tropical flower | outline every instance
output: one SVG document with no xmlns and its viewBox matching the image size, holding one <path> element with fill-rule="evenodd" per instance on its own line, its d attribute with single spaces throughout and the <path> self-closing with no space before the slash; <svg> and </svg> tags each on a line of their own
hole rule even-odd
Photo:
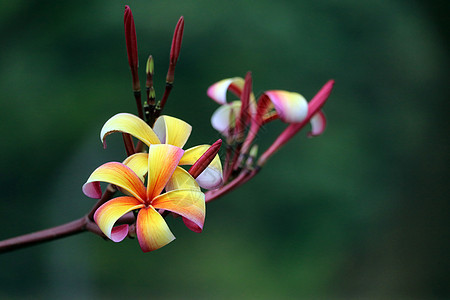
<svg viewBox="0 0 450 300">
<path fill-rule="evenodd" d="M 211 120 L 212 126 L 223 135 L 229 138 L 242 142 L 245 128 L 250 127 L 243 143 L 241 151 L 242 155 L 247 153 L 260 128 L 265 124 L 273 120 L 279 119 L 288 124 L 300 122 L 307 116 L 308 110 L 308 104 L 305 98 L 301 94 L 280 90 L 270 90 L 265 92 L 261 95 L 256 103 L 253 93 L 251 91 L 251 75 L 248 73 L 245 80 L 239 77 L 236 77 L 222 80 L 209 87 L 207 92 L 208 96 L 221 105 L 213 114 Z M 242 99 L 228 103 L 226 97 L 228 91 L 230 91 Z"/>
<path fill-rule="evenodd" d="M 168 116 L 160 116 L 155 123 L 153 129 L 141 119 L 134 115 L 126 113 L 119 113 L 108 120 L 104 125 L 100 133 L 100 137 L 106 148 L 105 137 L 114 132 L 120 132 L 129 134 L 140 140 L 148 146 L 158 144 L 168 144 L 183 148 L 191 133 L 192 127 L 187 123 L 179 119 Z M 222 168 L 219 156 L 217 154 L 210 164 L 196 179 L 200 187 L 207 189 L 215 189 L 222 185 L 223 181 L 222 172 Z M 128 166 L 142 178 L 147 172 L 147 153 L 137 153 L 128 157 L 123 163 Z M 210 145 L 199 145 L 186 150 L 180 160 L 178 165 L 192 165 L 209 149 Z"/>
<path fill-rule="evenodd" d="M 118 219 L 130 211 L 139 210 L 136 223 L 136 233 L 141 249 L 145 252 L 156 250 L 173 241 L 175 238 L 161 215 L 156 209 L 166 210 L 182 216 L 200 228 L 203 228 L 205 217 L 205 196 L 193 177 L 184 169 L 177 167 L 185 151 L 178 147 L 166 144 L 155 144 L 150 146 L 147 158 L 147 188 L 145 186 L 139 175 L 126 165 L 116 162 L 109 162 L 97 168 L 91 175 L 83 187 L 83 192 L 88 196 L 94 198 L 98 197 L 98 188 L 99 182 L 106 182 L 116 185 L 130 195 L 115 198 L 108 201 L 98 208 L 94 215 L 94 220 L 104 234 L 114 242 L 121 242 L 128 234 L 129 225 L 125 224 L 113 227 Z M 161 193 L 165 188 L 165 193 Z"/>
<path fill-rule="evenodd" d="M 228 101 L 226 96 L 228 91 L 230 91 L 238 97 L 241 97 L 245 84 L 245 80 L 240 77 L 235 77 L 233 78 L 224 79 L 209 87 L 207 91 L 207 95 L 219 104 L 221 105 L 213 114 L 211 118 L 212 126 L 223 135 L 227 137 L 234 137 L 235 135 L 234 129 L 241 110 L 242 104 L 241 100 Z M 255 113 L 255 98 L 253 93 L 250 93 L 249 98 L 249 106 L 252 113 Z"/>
<path fill-rule="evenodd" d="M 303 96 L 297 93 L 279 90 L 271 90 L 263 93 L 259 99 L 256 111 L 255 108 L 255 102 L 253 93 L 251 93 L 250 100 L 250 113 L 254 118 L 259 116 L 261 125 L 278 118 L 287 123 L 301 122 L 307 116 L 307 102 Z M 244 87 L 245 80 L 239 77 L 235 77 L 222 80 L 212 85 L 208 88 L 207 95 L 221 105 L 213 114 L 211 120 L 212 126 L 221 133 L 227 136 L 227 132 L 229 132 L 229 128 L 235 126 L 235 121 L 239 116 L 241 104 L 240 100 L 228 102 L 226 96 L 228 91 L 230 91 L 240 98 Z"/>
</svg>

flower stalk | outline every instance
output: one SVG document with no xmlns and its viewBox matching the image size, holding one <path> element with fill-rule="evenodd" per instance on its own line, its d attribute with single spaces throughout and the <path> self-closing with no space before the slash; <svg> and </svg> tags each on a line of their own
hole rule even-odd
<svg viewBox="0 0 450 300">
<path fill-rule="evenodd" d="M 279 136 L 273 143 L 261 156 L 258 160 L 257 165 L 261 167 L 266 163 L 268 159 L 286 143 L 291 139 L 302 129 L 310 122 L 313 117 L 319 114 L 321 114 L 317 116 L 323 118 L 322 122 L 325 123 L 325 119 L 320 110 L 323 106 L 330 95 L 334 85 L 335 81 L 330 79 L 319 91 L 308 104 L 308 113 L 305 119 L 298 123 L 294 123 L 289 125 Z M 311 137 L 322 133 L 323 129 L 317 133 L 311 132 L 307 135 Z M 323 123 L 323 128 L 325 126 Z"/>
<path fill-rule="evenodd" d="M 176 25 L 172 41 L 170 53 L 169 65 L 166 80 L 165 90 L 161 100 L 157 105 L 155 111 L 155 119 L 161 115 L 162 110 L 163 110 L 171 91 L 173 87 L 174 79 L 175 69 L 178 59 L 180 53 L 183 35 L 184 29 L 184 19 L 182 15 Z"/>
<path fill-rule="evenodd" d="M 334 80 L 328 81 L 312 99 L 309 103 L 299 94 L 285 91 L 273 90 L 264 92 L 259 98 L 256 104 L 251 101 L 253 94 L 251 90 L 252 81 L 250 72 L 248 72 L 244 80 L 238 77 L 222 80 L 212 85 L 206 94 L 218 103 L 222 105 L 213 115 L 211 120 L 213 127 L 227 137 L 227 143 L 224 165 L 224 186 L 217 190 L 206 192 L 206 201 L 209 202 L 223 195 L 247 182 L 257 174 L 270 157 L 310 122 L 312 129 L 308 136 L 319 136 L 325 129 L 326 119 L 321 109 L 330 95 L 334 84 Z M 262 127 L 277 119 L 287 123 L 287 127 L 264 153 L 258 158 L 258 146 L 255 142 Z M 233 92 L 240 100 L 228 103 L 226 97 L 227 91 Z M 236 111 L 236 107 L 241 108 Z"/>
</svg>

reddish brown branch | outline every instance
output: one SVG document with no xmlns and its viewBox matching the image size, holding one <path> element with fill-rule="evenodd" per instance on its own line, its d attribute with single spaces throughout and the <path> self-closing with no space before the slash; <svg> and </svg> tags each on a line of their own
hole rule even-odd
<svg viewBox="0 0 450 300">
<path fill-rule="evenodd" d="M 87 217 L 84 217 L 79 219 L 62 225 L 28 234 L 8 239 L 0 242 L 0 253 L 4 253 L 26 247 L 41 243 L 53 240 L 80 233 L 86 230 L 86 225 L 89 221 Z"/>
</svg>

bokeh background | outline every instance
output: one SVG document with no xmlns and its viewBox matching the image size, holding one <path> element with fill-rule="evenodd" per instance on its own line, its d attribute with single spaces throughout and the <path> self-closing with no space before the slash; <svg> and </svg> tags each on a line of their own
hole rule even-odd
<svg viewBox="0 0 450 300">
<path fill-rule="evenodd" d="M 101 125 L 117 112 L 135 112 L 123 32 L 123 11 L 125 3 L 131 5 L 136 23 L 142 79 L 146 57 L 151 53 L 155 59 L 157 97 L 162 95 L 172 33 L 179 16 L 185 16 L 185 33 L 173 91 L 164 112 L 189 121 L 194 129 L 188 146 L 214 141 L 220 136 L 210 127 L 209 117 L 218 106 L 205 95 L 207 87 L 218 80 L 253 72 L 255 93 L 270 89 L 283 89 L 300 92 L 308 99 L 330 78 L 336 79 L 335 89 L 325 108 L 329 126 L 321 138 L 307 139 L 304 131 L 273 157 L 259 175 L 238 190 L 208 205 L 206 226 L 202 235 L 188 231 L 179 219 L 169 219 L 169 224 L 178 240 L 155 252 L 143 254 L 135 239 L 113 244 L 88 233 L 0 255 L 0 299 L 200 299 L 286 299 L 444 299 L 450 296 L 449 289 L 448 114 L 449 88 L 448 2 L 393 0 L 367 1 L 342 0 L 304 1 L 102 1 L 72 1 L 3 1 L 0 5 L 0 31 L 2 38 L 0 49 L 0 133 L 1 239 L 50 227 L 81 217 L 94 203 L 81 193 L 81 186 L 96 167 L 105 162 L 125 158 L 120 135 L 111 136 L 104 151 L 98 137 Z M 262 148 L 267 146 L 285 126 L 280 122 L 265 130 L 258 140 Z"/>
</svg>

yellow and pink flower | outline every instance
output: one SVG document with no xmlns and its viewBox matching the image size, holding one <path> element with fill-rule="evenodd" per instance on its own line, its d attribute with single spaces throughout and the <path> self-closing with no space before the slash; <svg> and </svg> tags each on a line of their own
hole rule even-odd
<svg viewBox="0 0 450 300">
<path fill-rule="evenodd" d="M 154 144 L 149 147 L 149 152 L 147 156 L 147 188 L 143 182 L 141 176 L 137 174 L 129 167 L 122 163 L 114 162 L 107 163 L 101 166 L 94 171 L 83 186 L 83 192 L 88 196 L 94 198 L 98 197 L 99 182 L 105 182 L 110 183 L 122 189 L 128 195 L 115 198 L 108 201 L 98 208 L 94 215 L 94 220 L 104 234 L 114 242 L 120 242 L 128 235 L 129 225 L 125 224 L 113 227 L 117 220 L 130 211 L 138 211 L 136 223 L 136 233 L 141 249 L 145 252 L 157 250 L 175 239 L 164 219 L 157 209 L 166 210 L 180 215 L 202 230 L 205 218 L 205 197 L 194 178 L 186 171 L 178 166 L 185 152 L 179 147 L 167 144 Z"/>
<path fill-rule="evenodd" d="M 284 143 L 308 123 L 311 123 L 311 130 L 307 136 L 316 136 L 321 134 L 325 130 L 326 120 L 321 108 L 330 94 L 334 81 L 330 80 L 318 94 L 308 103 L 304 97 L 298 93 L 281 90 L 271 90 L 263 92 L 255 104 L 253 93 L 250 93 L 250 104 L 247 113 L 251 117 L 243 124 L 249 128 L 248 132 L 242 147 L 241 153 L 245 154 L 249 151 L 250 147 L 261 127 L 271 121 L 277 119 L 289 124 L 287 132 L 283 132 L 280 140 Z M 207 95 L 221 105 L 213 114 L 211 121 L 213 127 L 227 137 L 237 133 L 233 129 L 244 115 L 240 109 L 243 105 L 245 98 L 241 97 L 246 87 L 248 80 L 247 75 L 246 80 L 239 77 L 225 79 L 215 83 L 208 88 Z M 237 101 L 227 102 L 227 92 L 231 92 L 242 99 Z"/>
<path fill-rule="evenodd" d="M 305 98 L 301 94 L 280 90 L 270 90 L 263 93 L 258 101 L 257 108 L 255 101 L 254 94 L 250 93 L 250 109 L 249 113 L 254 124 L 257 120 L 258 126 L 277 118 L 287 123 L 293 123 L 300 122 L 306 117 L 308 110 L 308 104 Z M 235 120 L 239 118 L 240 110 L 242 103 L 240 100 L 229 102 L 227 100 L 228 90 L 240 98 L 245 85 L 245 80 L 239 77 L 235 77 L 222 80 L 214 84 L 208 88 L 207 95 L 221 105 L 213 114 L 211 120 L 212 126 L 227 137 L 230 131 L 230 127 L 235 127 Z"/>
<path fill-rule="evenodd" d="M 155 123 L 153 129 L 141 119 L 134 115 L 126 113 L 120 113 L 110 118 L 104 125 L 100 133 L 100 137 L 106 148 L 105 137 L 114 132 L 120 132 L 129 134 L 140 140 L 148 146 L 159 144 L 168 144 L 183 148 L 191 133 L 192 127 L 187 123 L 179 119 L 168 116 L 160 116 Z M 217 154 L 209 165 L 196 179 L 200 187 L 207 189 L 214 189 L 219 187 L 223 184 L 222 167 L 219 156 Z M 142 178 L 146 173 L 148 153 L 137 153 L 128 157 L 123 163 L 127 165 Z M 180 160 L 178 165 L 192 165 L 209 149 L 210 145 L 199 145 L 186 150 Z"/>
</svg>

